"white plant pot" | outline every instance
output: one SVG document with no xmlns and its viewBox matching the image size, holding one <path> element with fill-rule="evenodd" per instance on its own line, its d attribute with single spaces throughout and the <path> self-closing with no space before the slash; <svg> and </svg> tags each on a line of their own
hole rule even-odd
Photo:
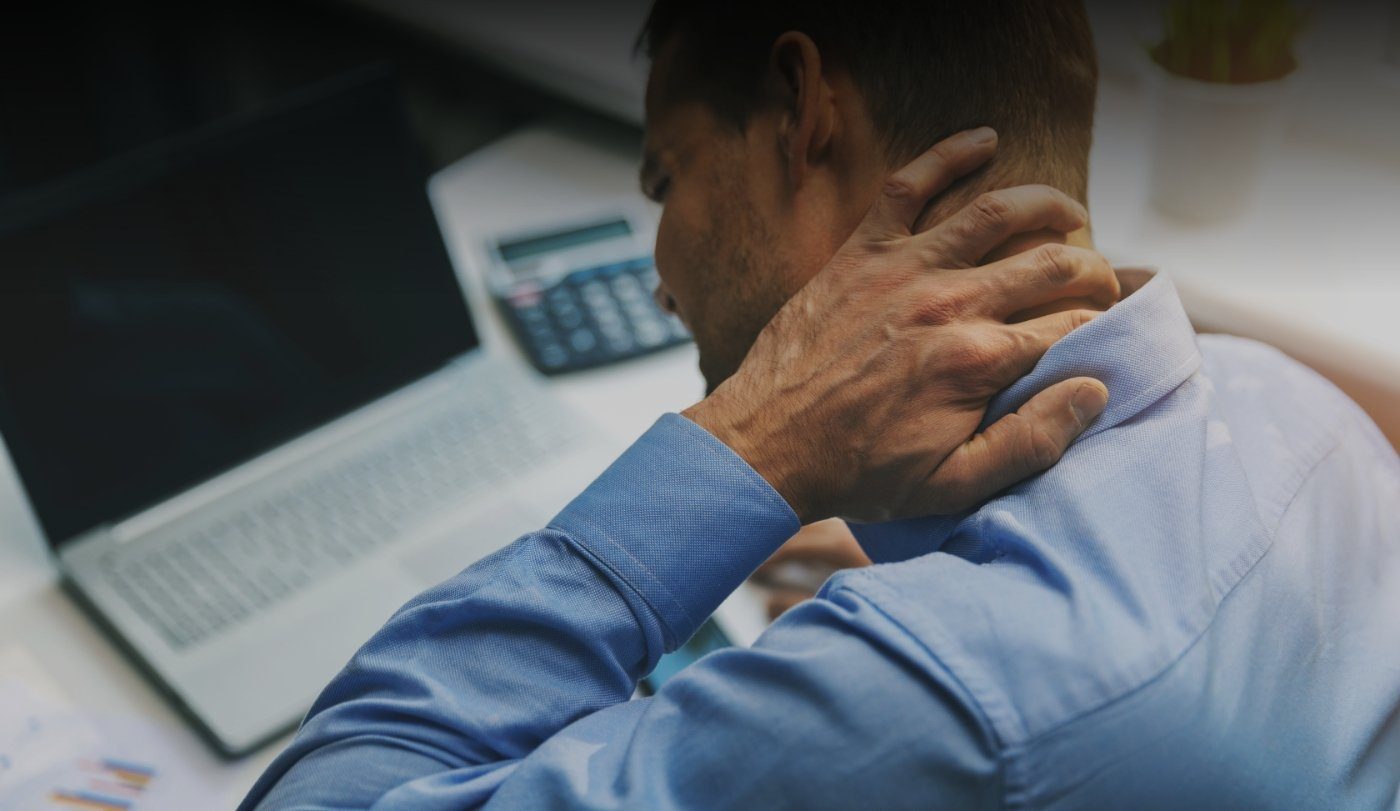
<svg viewBox="0 0 1400 811">
<path fill-rule="evenodd" d="M 1150 197 L 1157 209 L 1175 218 L 1197 222 L 1229 220 L 1247 210 L 1257 190 L 1263 163 L 1279 134 L 1286 100 L 1293 85 L 1290 77 L 1274 81 L 1239 85 L 1211 83 L 1175 76 L 1148 60 L 1147 73 L 1153 109 L 1153 140 Z"/>
</svg>

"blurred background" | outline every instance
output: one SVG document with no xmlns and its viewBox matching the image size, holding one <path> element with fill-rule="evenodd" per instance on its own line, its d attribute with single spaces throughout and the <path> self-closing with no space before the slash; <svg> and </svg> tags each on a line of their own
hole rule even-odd
<svg viewBox="0 0 1400 811">
<path fill-rule="evenodd" d="M 1383 384 L 1398 377 L 1392 308 L 1400 299 L 1397 263 L 1389 235 L 1400 206 L 1400 0 L 1352 0 L 1342 3 L 1244 2 L 1274 21 L 1296 13 L 1293 26 L 1244 28 L 1287 63 L 1284 76 L 1182 76 L 1160 59 L 1171 12 L 1189 29 L 1175 32 L 1177 50 L 1209 46 L 1210 31 L 1192 30 L 1191 7 L 1234 6 L 1213 1 L 1114 3 L 1091 1 L 1103 77 L 1091 200 L 1101 247 L 1119 261 L 1158 264 L 1183 277 L 1203 328 L 1260 332 L 1336 376 L 1349 376 L 1392 439 L 1400 435 L 1400 418 L 1385 409 Z M 636 149 L 646 65 L 632 57 L 633 40 L 648 7 L 647 0 L 560 3 L 547 0 L 311 0 L 185 3 L 145 0 L 116 4 L 77 0 L 62 4 L 32 4 L 0 29 L 0 197 L 206 123 L 259 108 L 293 90 L 365 64 L 391 62 L 400 75 L 413 126 L 432 170 L 438 169 L 511 132 L 544 122 L 600 135 L 624 151 Z M 1330 368 L 1340 352 L 1360 353 L 1354 369 Z"/>
<path fill-rule="evenodd" d="M 559 227 L 618 210 L 643 229 L 655 210 L 635 193 L 646 67 L 632 52 L 649 0 L 204 0 L 200 2 L 67 0 L 10 10 L 0 31 L 0 215 L 39 189 L 210 125 L 260 113 L 311 87 L 369 66 L 388 66 L 396 79 L 442 231 L 485 347 L 553 376 L 549 355 L 491 305 L 504 294 L 486 282 L 492 266 L 485 244 L 504 234 Z M 1100 54 L 1101 82 L 1090 195 L 1097 244 L 1117 264 L 1157 267 L 1173 276 L 1198 330 L 1243 334 L 1270 343 L 1327 375 L 1366 408 L 1394 444 L 1400 445 L 1400 172 L 1400 0 L 1294 3 L 1278 0 L 1117 3 L 1090 2 Z M 188 741 L 168 708 L 55 588 L 58 574 L 12 469 L 0 465 L 0 690 L 25 666 L 6 659 L 9 643 L 26 644 L 79 704 L 164 723 L 156 746 L 203 786 L 229 801 L 241 796 L 273 751 L 225 765 Z M 663 411 L 683 408 L 703 394 L 693 350 L 679 333 L 645 354 L 551 377 L 548 391 L 598 425 L 615 453 Z M 726 627 L 740 642 L 756 633 L 763 621 L 730 606 Z M 0 701 L 0 765 L 8 718 Z"/>
</svg>

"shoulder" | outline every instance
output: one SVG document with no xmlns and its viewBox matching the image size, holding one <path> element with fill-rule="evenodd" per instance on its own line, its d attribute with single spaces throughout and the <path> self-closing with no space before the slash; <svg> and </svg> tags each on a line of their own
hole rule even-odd
<svg viewBox="0 0 1400 811">
<path fill-rule="evenodd" d="M 846 575 L 843 582 L 861 591 L 936 652 L 1008 744 L 1025 741 L 1139 688 L 1169 667 L 1209 624 L 1220 601 L 1267 548 L 1268 537 L 1236 453 L 1218 438 L 1233 427 L 1218 416 L 1210 379 L 1202 371 L 1133 417 L 1077 443 L 1055 468 L 1010 490 L 939 533 L 936 552 Z"/>
<path fill-rule="evenodd" d="M 1007 746 L 1029 740 L 1144 687 L 1173 665 L 1211 626 L 1223 601 L 1270 548 L 1278 522 L 1318 463 L 1339 447 L 1365 454 L 1379 435 L 1359 408 L 1323 378 L 1269 347 L 1237 338 L 1202 337 L 1203 368 L 1139 415 L 1075 445 L 1056 468 L 1009 491 L 933 535 L 932 553 L 837 576 L 830 587 L 859 591 L 928 649 Z"/>
<path fill-rule="evenodd" d="M 1202 375 L 1225 409 L 1225 416 L 1243 424 L 1282 424 L 1299 425 L 1310 422 L 1319 426 L 1308 434 L 1337 434 L 1337 430 L 1370 427 L 1370 420 L 1350 398 L 1322 375 L 1271 346 L 1241 337 L 1214 334 L 1199 336 L 1198 341 L 1203 358 Z"/>
<path fill-rule="evenodd" d="M 1203 358 L 1202 377 L 1213 401 L 1212 429 L 1218 442 L 1229 442 L 1245 470 L 1255 496 L 1270 523 L 1281 518 L 1283 508 L 1293 503 L 1305 481 L 1323 458 L 1336 452 L 1364 463 L 1378 462 L 1385 467 L 1395 467 L 1395 451 L 1365 411 L 1322 375 L 1272 347 L 1249 339 L 1220 335 L 1207 335 L 1199 338 Z"/>
</svg>

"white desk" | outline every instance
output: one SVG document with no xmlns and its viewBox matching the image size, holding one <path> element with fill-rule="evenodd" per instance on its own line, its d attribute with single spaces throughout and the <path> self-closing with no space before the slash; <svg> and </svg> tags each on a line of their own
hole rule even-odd
<svg viewBox="0 0 1400 811">
<path fill-rule="evenodd" d="M 1108 146 L 1096 154 L 1093 199 L 1099 241 L 1109 253 L 1122 259 L 1157 264 L 1176 276 L 1200 320 L 1241 331 L 1268 334 L 1303 355 L 1314 354 L 1376 386 L 1381 406 L 1396 404 L 1389 394 L 1400 382 L 1400 329 L 1391 312 L 1400 301 L 1400 284 L 1388 246 L 1394 213 L 1400 209 L 1400 170 L 1299 142 L 1290 143 L 1269 176 L 1274 187 L 1253 216 L 1233 225 L 1214 229 L 1188 228 L 1165 222 L 1144 205 L 1139 191 L 1145 146 L 1137 100 L 1129 92 L 1106 86 L 1099 142 Z M 481 234 L 567 218 L 618 199 L 636 204 L 633 146 L 589 144 L 548 131 L 529 131 L 476 154 L 440 174 L 432 186 L 452 253 L 457 261 L 488 350 L 523 359 L 485 293 L 475 271 Z M 58 680 L 62 689 L 84 707 L 111 713 L 135 713 L 168 724 L 172 735 L 191 751 L 208 752 L 158 695 L 56 587 L 54 571 L 7 467 L 0 471 L 0 647 L 17 642 L 27 647 Z M 693 348 L 682 348 L 636 362 L 556 379 L 550 388 L 605 429 L 619 451 L 662 412 L 686 407 L 702 394 Z M 212 755 L 204 755 L 220 782 L 221 805 L 232 805 L 275 753 L 274 746 L 244 761 L 219 766 Z M 741 599 L 725 606 L 725 616 L 748 636 L 758 625 L 751 606 Z M 1334 204 L 1341 198 L 1348 203 L 1340 219 Z M 1307 195 L 1284 194 L 1308 186 Z"/>
</svg>

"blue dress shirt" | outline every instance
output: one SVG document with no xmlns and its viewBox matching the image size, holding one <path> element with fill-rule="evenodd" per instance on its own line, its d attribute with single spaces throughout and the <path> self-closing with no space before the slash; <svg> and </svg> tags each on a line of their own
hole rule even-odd
<svg viewBox="0 0 1400 811">
<path fill-rule="evenodd" d="M 411 601 L 368 643 L 322 694 L 291 744 L 243 803 L 246 809 L 687 808 L 1363 808 L 1400 809 L 1400 460 L 1360 410 L 1326 382 L 1272 350 L 1240 339 L 1194 336 L 1169 280 L 1159 277 L 1052 348 L 1032 374 L 994 400 L 987 421 L 1009 413 L 1049 383 L 1092 374 L 1110 388 L 1109 408 L 1056 467 L 965 515 L 855 528 L 878 565 L 833 576 L 818 596 L 781 617 L 752 648 L 716 652 L 669 680 L 654 698 L 632 699 L 636 682 L 685 639 L 751 571 L 799 528 L 782 498 L 725 446 L 681 416 L 667 415 L 550 524 Z"/>
</svg>

